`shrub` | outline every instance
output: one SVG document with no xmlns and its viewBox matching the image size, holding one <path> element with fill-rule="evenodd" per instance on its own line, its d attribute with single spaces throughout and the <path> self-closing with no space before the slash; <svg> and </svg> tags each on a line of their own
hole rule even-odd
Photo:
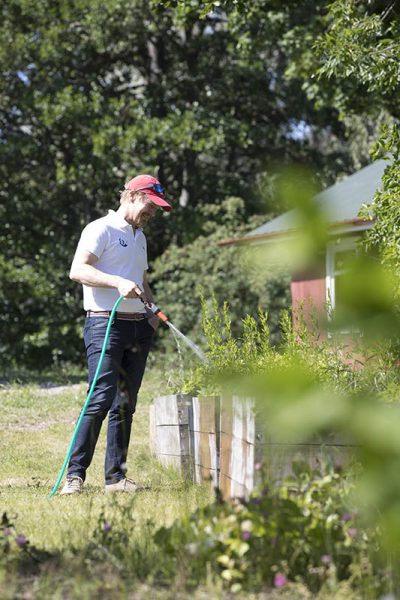
<svg viewBox="0 0 400 600">
<path fill-rule="evenodd" d="M 153 264 L 153 270 L 149 277 L 157 302 L 170 317 L 175 326 L 197 343 L 202 343 L 204 339 L 200 299 L 202 295 L 211 310 L 214 297 L 221 306 L 228 298 L 232 319 L 232 330 L 235 335 L 239 334 L 243 306 L 250 313 L 256 314 L 259 306 L 263 311 L 269 310 L 272 342 L 276 343 L 279 339 L 279 316 L 281 309 L 289 307 L 289 275 L 274 276 L 262 273 L 250 265 L 237 246 L 219 246 L 218 243 L 227 238 L 239 237 L 266 220 L 264 215 L 261 219 L 255 217 L 245 222 L 244 202 L 239 198 L 229 198 L 220 205 L 203 207 L 203 217 L 206 222 L 203 228 L 203 233 L 192 242 L 182 247 L 172 244 Z M 157 342 L 159 348 L 170 349 L 175 345 L 169 330 L 160 331 Z"/>
<path fill-rule="evenodd" d="M 187 393 L 218 393 L 223 385 L 229 382 L 232 377 L 262 373 L 272 369 L 284 368 L 297 363 L 301 364 L 312 373 L 316 384 L 327 384 L 337 392 L 348 393 L 365 391 L 369 394 L 375 391 L 382 399 L 387 400 L 389 391 L 392 396 L 398 395 L 398 387 L 400 383 L 400 374 L 396 365 L 396 355 L 391 352 L 390 344 L 386 344 L 382 341 L 368 348 L 358 348 L 359 340 L 344 340 L 339 337 L 325 341 L 318 339 L 317 325 L 306 325 L 299 319 L 294 329 L 289 311 L 283 311 L 281 315 L 281 342 L 278 346 L 271 343 L 268 314 L 259 309 L 257 318 L 248 314 L 240 320 L 241 328 L 238 335 L 234 335 L 232 325 L 233 317 L 226 301 L 221 306 L 214 295 L 212 307 L 202 297 L 203 329 L 206 340 L 207 363 L 198 364 L 184 373 L 183 379 L 175 382 L 174 387 Z M 357 362 L 353 356 L 358 356 Z"/>
<path fill-rule="evenodd" d="M 371 559 L 377 532 L 361 528 L 355 513 L 349 510 L 349 495 L 352 487 L 348 480 L 333 471 L 324 473 L 312 472 L 304 464 L 297 464 L 296 478 L 275 489 L 264 488 L 253 494 L 248 501 L 238 499 L 230 502 L 218 502 L 198 510 L 189 517 L 157 532 L 155 539 L 160 548 L 170 558 L 170 568 L 175 571 L 181 569 L 190 585 L 197 585 L 204 580 L 210 571 L 217 577 L 222 579 L 231 591 L 256 590 L 263 586 L 282 587 L 289 581 L 302 582 L 315 592 L 325 585 L 335 586 L 338 581 L 350 578 L 354 586 L 371 590 L 376 584 L 372 577 L 374 569 Z"/>
</svg>

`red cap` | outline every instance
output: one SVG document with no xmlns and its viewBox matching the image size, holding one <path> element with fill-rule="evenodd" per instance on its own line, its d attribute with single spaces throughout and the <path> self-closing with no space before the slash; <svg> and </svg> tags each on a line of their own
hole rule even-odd
<svg viewBox="0 0 400 600">
<path fill-rule="evenodd" d="M 160 188 L 164 189 L 155 177 L 146 174 L 137 176 L 129 181 L 124 186 L 126 190 L 135 191 L 141 191 L 155 204 L 163 209 L 163 210 L 168 212 L 172 210 L 172 206 L 165 200 L 165 193 L 151 188 L 150 186 L 160 186 Z"/>
</svg>

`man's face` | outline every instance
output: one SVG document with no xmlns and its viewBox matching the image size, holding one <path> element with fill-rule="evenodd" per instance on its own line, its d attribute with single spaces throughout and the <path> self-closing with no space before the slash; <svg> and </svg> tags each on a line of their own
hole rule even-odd
<svg viewBox="0 0 400 600">
<path fill-rule="evenodd" d="M 135 227 L 143 228 L 147 223 L 150 219 L 154 217 L 157 210 L 157 206 L 149 200 L 147 198 L 143 200 L 136 198 L 133 202 L 133 192 L 132 194 L 132 199 L 129 205 L 128 213 L 126 217 L 125 217 L 128 222 Z"/>
</svg>

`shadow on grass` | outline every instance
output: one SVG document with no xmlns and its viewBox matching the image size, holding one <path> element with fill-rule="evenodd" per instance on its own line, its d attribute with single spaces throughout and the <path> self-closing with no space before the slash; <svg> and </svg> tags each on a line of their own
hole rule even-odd
<svg viewBox="0 0 400 600">
<path fill-rule="evenodd" d="M 86 373 L 83 367 L 71 366 L 66 367 L 59 367 L 49 368 L 40 372 L 36 371 L 27 370 L 23 368 L 13 369 L 5 369 L 0 372 L 0 386 L 35 384 L 45 388 L 50 388 L 62 385 L 66 385 L 80 383 L 86 381 Z"/>
</svg>

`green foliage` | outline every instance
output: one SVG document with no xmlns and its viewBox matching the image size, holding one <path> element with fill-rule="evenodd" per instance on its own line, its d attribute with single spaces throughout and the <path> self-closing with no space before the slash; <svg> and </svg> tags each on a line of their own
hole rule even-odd
<svg viewBox="0 0 400 600">
<path fill-rule="evenodd" d="M 258 319 L 248 313 L 240 319 L 241 328 L 235 333 L 232 329 L 233 316 L 228 302 L 220 304 L 214 295 L 212 307 L 204 298 L 202 302 L 203 324 L 207 362 L 186 370 L 183 380 L 175 383 L 175 388 L 188 393 L 219 393 L 233 376 L 236 386 L 238 376 L 249 376 L 274 371 L 279 378 L 279 370 L 283 371 L 297 364 L 303 365 L 312 375 L 312 379 L 317 386 L 327 384 L 339 393 L 365 392 L 369 394 L 374 392 L 388 398 L 386 387 L 391 386 L 394 390 L 400 381 L 396 368 L 396 354 L 391 343 L 377 337 L 377 332 L 381 336 L 386 331 L 387 335 L 396 331 L 394 315 L 387 305 L 387 293 L 383 299 L 387 312 L 377 321 L 374 313 L 381 299 L 381 295 L 387 288 L 383 277 L 380 286 L 370 289 L 364 285 L 368 278 L 363 271 L 359 277 L 361 287 L 356 301 L 362 304 L 366 316 L 362 319 L 364 327 L 371 325 L 368 348 L 356 332 L 352 338 L 332 333 L 332 338 L 321 339 L 321 323 L 317 321 L 305 323 L 301 311 L 296 317 L 295 326 L 289 311 L 282 311 L 280 321 L 282 338 L 279 344 L 271 344 L 268 315 L 259 309 Z M 336 317 L 336 326 L 340 329 L 347 326 L 349 322 L 361 322 L 359 311 L 353 302 L 351 311 L 345 311 Z M 334 333 L 335 321 L 331 321 Z M 353 275 L 352 282 L 356 283 Z"/>
<path fill-rule="evenodd" d="M 118 508 L 108 519 L 104 511 L 99 514 L 96 525 L 90 538 L 87 546 L 84 550 L 85 562 L 95 568 L 99 564 L 111 561 L 119 570 L 123 570 L 129 566 L 131 568 L 135 566 L 137 571 L 140 575 L 140 579 L 145 580 L 154 572 L 154 544 L 152 539 L 156 528 L 151 518 L 138 523 L 133 510 L 133 504 L 116 503 Z M 140 527 L 142 543 L 138 543 L 136 532 Z M 79 556 L 83 555 L 81 549 L 75 549 L 75 553 Z"/>
<path fill-rule="evenodd" d="M 42 598 L 55 595 L 67 586 L 70 592 L 112 588 L 112 598 L 124 597 L 129 589 L 137 589 L 146 582 L 153 597 L 165 598 L 158 594 L 165 585 L 184 595 L 207 583 L 212 594 L 224 589 L 235 594 L 274 588 L 285 588 L 290 596 L 291 582 L 304 585 L 303 593 L 334 592 L 341 589 L 341 581 L 348 581 L 350 589 L 372 598 L 387 589 L 387 574 L 381 565 L 375 551 L 379 537 L 373 529 L 365 527 L 351 501 L 352 483 L 332 470 L 323 472 L 306 470 L 300 463 L 294 465 L 296 476 L 271 490 L 263 486 L 247 500 L 239 499 L 229 502 L 216 501 L 157 529 L 155 522 L 141 514 L 137 499 L 119 497 L 113 500 L 112 506 L 104 503 L 98 507 L 91 504 L 85 518 L 77 524 L 78 530 L 75 538 L 64 534 L 62 546 L 54 552 L 45 552 L 34 547 L 24 535 L 16 533 L 16 526 L 4 512 L 0 528 L 0 590 L 13 590 L 15 595 L 22 595 L 35 575 L 35 589 Z M 82 512 L 82 498 L 77 512 Z"/>
<path fill-rule="evenodd" d="M 337 307 L 331 321 L 332 336 L 324 341 L 318 338 L 318 330 L 308 332 L 297 319 L 293 328 L 289 314 L 283 316 L 284 339 L 280 347 L 270 348 L 265 323 L 260 327 L 253 320 L 247 320 L 244 334 L 236 339 L 232 334 L 227 307 L 221 308 L 216 304 L 211 319 L 206 312 L 205 329 L 209 338 L 209 362 L 198 367 L 186 380 L 186 391 L 213 393 L 233 389 L 238 396 L 255 398 L 260 415 L 277 442 L 294 444 L 307 443 L 319 436 L 338 434 L 352 446 L 352 455 L 360 460 L 362 471 L 356 482 L 357 502 L 369 522 L 379 526 L 382 531 L 381 546 L 397 556 L 396 537 L 399 531 L 398 512 L 398 481 L 388 475 L 400 466 L 400 448 L 398 434 L 400 423 L 398 408 L 395 404 L 387 405 L 388 396 L 393 394 L 392 401 L 398 396 L 399 378 L 397 355 L 393 350 L 393 342 L 398 336 L 400 321 L 394 302 L 394 281 L 377 261 L 361 255 L 343 285 L 342 301 Z M 352 338 L 334 331 L 350 331 L 353 326 L 356 332 Z"/>
<path fill-rule="evenodd" d="M 314 100 L 317 109 L 323 111 L 331 109 L 338 111 L 340 120 L 345 123 L 349 135 L 352 131 L 352 117 L 364 116 L 364 127 L 374 130 L 373 122 L 368 122 L 368 116 L 376 118 L 383 112 L 398 118 L 399 112 L 398 96 L 399 78 L 397 66 L 400 48 L 397 38 L 399 17 L 394 3 L 384 3 L 379 0 L 374 0 L 366 4 L 352 0 L 335 0 L 321 6 L 318 16 L 310 23 L 298 28 L 297 45 L 289 33 L 288 41 L 292 51 L 287 71 L 288 77 L 303 78 L 303 87 L 309 98 Z"/>
<path fill-rule="evenodd" d="M 231 591 L 273 584 L 275 576 L 305 582 L 310 589 L 334 589 L 339 579 L 347 579 L 362 594 L 382 593 L 389 575 L 389 566 L 384 570 L 385 550 L 397 558 L 398 510 L 398 482 L 389 475 L 399 468 L 400 447 L 398 438 L 399 414 L 397 405 L 387 406 L 389 395 L 398 395 L 400 382 L 396 359 L 385 340 L 375 341 L 376 331 L 359 340 L 359 347 L 338 336 L 324 342 L 316 338 L 316 331 L 307 331 L 298 320 L 294 330 L 289 313 L 282 316 L 284 338 L 281 347 L 270 348 L 265 316 L 258 325 L 253 318 L 246 317 L 243 335 L 238 339 L 232 336 L 228 307 L 215 304 L 212 316 L 205 310 L 205 330 L 209 340 L 208 363 L 197 368 L 188 378 L 186 391 L 212 393 L 233 389 L 236 395 L 256 398 L 259 417 L 276 443 L 296 444 L 329 439 L 333 432 L 351 449 L 351 457 L 358 462 L 361 468 L 348 479 L 333 471 L 321 477 L 311 476 L 307 464 L 293 465 L 300 480 L 251 500 L 228 507 L 217 503 L 160 532 L 156 539 L 170 556 L 172 570 L 177 560 L 189 581 L 196 585 L 210 569 L 219 575 Z M 368 320 L 379 324 L 380 311 L 386 307 L 374 290 L 368 295 L 365 272 L 361 271 L 359 281 L 355 277 L 351 319 L 360 312 L 360 323 L 365 321 L 363 311 L 367 310 Z M 356 524 L 340 517 L 347 514 L 350 488 L 351 498 L 360 514 L 361 521 Z M 394 331 L 398 331 L 398 321 L 387 313 Z M 379 289 L 385 286 L 383 274 Z"/>
<path fill-rule="evenodd" d="M 378 92 L 383 96 L 389 97 L 399 89 L 399 75 L 397 66 L 400 58 L 400 45 L 397 38 L 398 24 L 398 16 L 396 11 L 392 12 L 395 3 L 391 6 L 384 6 L 379 2 L 371 2 L 368 8 L 355 0 L 336 0 L 330 3 L 328 12 L 325 21 L 327 27 L 323 35 L 315 43 L 316 55 L 322 64 L 317 72 L 318 76 L 334 77 L 339 81 L 348 80 L 355 87 L 361 84 L 368 93 Z"/>
<path fill-rule="evenodd" d="M 207 302 L 203 299 L 202 305 L 203 311 L 203 327 L 207 342 L 207 363 L 198 364 L 192 369 L 187 371 L 183 380 L 179 383 L 183 391 L 189 393 L 214 393 L 220 391 L 221 383 L 229 377 L 259 372 L 266 363 L 272 352 L 270 344 L 270 334 L 266 314 L 259 310 L 259 321 L 250 315 L 246 315 L 241 321 L 242 329 L 238 338 L 234 336 L 232 330 L 232 318 L 227 301 L 221 307 L 214 295 L 212 310 L 209 310 Z"/>
<path fill-rule="evenodd" d="M 245 313 L 256 314 L 259 309 L 269 312 L 272 341 L 276 344 L 280 337 L 279 325 L 280 311 L 290 305 L 289 276 L 287 272 L 278 275 L 253 268 L 238 246 L 219 246 L 218 243 L 225 239 L 240 237 L 261 222 L 261 217 L 256 217 L 243 224 L 245 211 L 243 200 L 236 198 L 228 198 L 220 206 L 210 205 L 202 210 L 205 233 L 183 247 L 173 245 L 154 262 L 150 280 L 156 298 L 165 313 L 169 315 L 174 325 L 197 343 L 204 344 L 204 336 L 201 306 L 201 296 L 205 305 L 211 309 L 213 303 L 222 306 L 227 299 L 229 303 L 233 335 L 238 335 L 241 329 L 241 319 Z M 160 331 L 159 347 L 170 351 L 174 351 L 174 342 L 169 330 Z"/>
<path fill-rule="evenodd" d="M 373 158 L 385 158 L 389 160 L 382 182 L 382 190 L 377 192 L 371 205 L 363 209 L 361 216 L 376 220 L 373 228 L 367 233 L 365 246 L 369 250 L 377 251 L 383 263 L 397 275 L 399 267 L 399 194 L 398 183 L 400 174 L 398 163 L 400 152 L 398 122 L 400 115 L 399 93 L 400 81 L 398 66 L 400 54 L 400 44 L 398 38 L 400 18 L 396 2 L 385 3 L 375 0 L 366 4 L 355 0 L 335 0 L 329 4 L 327 12 L 320 20 L 310 39 L 302 44 L 301 58 L 294 56 L 286 74 L 296 76 L 300 73 L 304 80 L 304 89 L 322 111 L 331 106 L 339 111 L 340 118 L 345 124 L 350 136 L 359 136 L 361 122 L 367 123 L 371 134 L 369 138 L 374 145 L 371 154 Z M 372 124 L 374 120 L 382 125 L 381 130 Z"/>
<path fill-rule="evenodd" d="M 381 137 L 374 147 L 373 154 L 374 158 L 388 158 L 389 160 L 382 179 L 382 189 L 376 193 L 371 204 L 364 208 L 364 215 L 375 220 L 375 225 L 367 232 L 365 243 L 367 250 L 377 253 L 384 265 L 392 271 L 398 281 L 398 275 L 400 267 L 400 168 L 399 164 L 400 148 L 399 130 L 397 126 L 391 129 L 387 127 L 383 128 Z M 400 284 L 397 283 L 397 297 L 399 297 L 400 289 Z"/>
<path fill-rule="evenodd" d="M 75 301 L 72 288 L 60 275 L 51 277 L 48 271 L 49 265 L 42 261 L 28 261 L 18 256 L 7 258 L 3 256 L 0 260 L 0 328 L 4 332 L 0 344 L 0 355 L 2 359 L 2 366 L 1 370 L 3 374 L 18 366 L 22 369 L 35 369 L 39 364 L 42 368 L 50 364 L 56 365 L 61 359 L 64 364 L 68 361 L 77 361 L 81 355 L 81 344 L 76 345 L 76 340 L 79 333 L 79 327 L 72 317 L 77 308 L 72 306 Z M 60 312 L 60 301 L 65 312 Z M 59 296 L 61 288 L 64 296 Z"/>
<path fill-rule="evenodd" d="M 0 294 L 1 352 L 4 362 L 42 367 L 56 362 L 79 361 L 82 353 L 78 330 L 82 319 L 80 289 L 66 277 L 82 226 L 116 205 L 120 187 L 133 173 L 150 171 L 158 174 L 174 203 L 174 210 L 167 218 L 159 217 L 149 228 L 150 259 L 160 256 L 172 242 L 171 255 L 206 232 L 203 206 L 215 207 L 233 195 L 244 198 L 243 221 L 262 209 L 266 188 L 262 185 L 276 160 L 312 160 L 317 164 L 322 178 L 333 182 L 337 172 L 350 169 L 341 129 L 332 125 L 333 115 L 317 116 L 298 80 L 288 81 L 285 72 L 289 44 L 282 42 L 284 30 L 294 31 L 297 23 L 313 12 L 313 2 L 277 8 L 276 2 L 262 3 L 229 2 L 217 5 L 210 15 L 213 4 L 200 2 L 171 2 L 78 0 L 57 2 L 16 0 L 2 4 L 0 11 L 0 68 L 4 84 L 1 90 L 0 141 L 2 276 L 5 282 Z M 314 130 L 312 136 L 296 136 L 297 124 L 305 123 Z"/>
<path fill-rule="evenodd" d="M 6 512 L 3 512 L 0 523 L 0 569 L 7 569 L 10 571 L 17 569 L 23 571 L 23 569 L 34 569 L 38 562 L 45 560 L 50 555 L 46 552 L 38 549 L 30 543 L 23 533 L 18 533 L 13 522 L 11 521 Z"/>
<path fill-rule="evenodd" d="M 392 121 L 382 126 L 379 139 L 376 139 L 371 154 L 374 159 L 385 158 L 389 161 L 382 180 L 382 189 L 375 194 L 373 202 L 362 211 L 361 216 L 376 220 L 374 226 L 367 233 L 364 244 L 368 251 L 376 251 L 382 261 L 396 276 L 400 266 L 400 242 L 399 182 L 400 172 L 398 164 L 400 153 L 400 143 L 398 121 L 400 114 L 399 96 L 400 82 L 398 67 L 400 52 L 400 45 L 398 39 L 399 15 L 394 2 L 385 6 L 378 2 L 372 2 L 367 9 L 360 3 L 335 0 L 330 6 L 326 19 L 328 26 L 315 44 L 317 58 L 321 64 L 317 74 L 322 78 L 332 78 L 339 87 L 341 96 L 340 104 L 343 111 L 350 110 L 357 113 L 363 112 L 372 115 L 384 110 L 392 117 Z M 397 296 L 400 289 L 397 285 Z"/>
<path fill-rule="evenodd" d="M 253 494 L 249 501 L 237 500 L 231 503 L 215 503 L 197 511 L 188 518 L 177 521 L 170 528 L 161 528 L 154 538 L 162 550 L 170 559 L 170 570 L 182 569 L 189 584 L 198 585 L 210 572 L 222 578 L 227 588 L 234 592 L 242 590 L 256 590 L 263 586 L 274 587 L 285 586 L 288 580 L 306 583 L 308 588 L 315 592 L 324 586 L 332 588 L 342 579 L 350 578 L 355 588 L 367 590 L 376 589 L 378 581 L 373 581 L 374 569 L 371 563 L 372 549 L 376 540 L 376 532 L 366 529 L 360 530 L 357 517 L 349 509 L 351 483 L 333 471 L 325 473 L 309 472 L 299 463 L 297 470 L 298 478 L 272 490 L 267 488 Z"/>
</svg>

